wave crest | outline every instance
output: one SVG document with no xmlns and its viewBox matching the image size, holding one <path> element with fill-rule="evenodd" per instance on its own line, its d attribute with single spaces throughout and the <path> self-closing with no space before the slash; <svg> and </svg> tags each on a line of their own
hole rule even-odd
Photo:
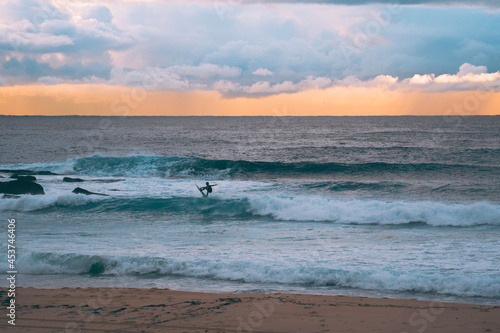
<svg viewBox="0 0 500 333">
<path fill-rule="evenodd" d="M 22 255 L 17 264 L 24 274 L 36 275 L 57 274 L 78 274 L 124 276 L 128 275 L 153 277 L 174 276 L 253 283 L 272 283 L 311 286 L 328 286 L 393 291 L 403 291 L 446 294 L 460 296 L 500 297 L 500 279 L 499 275 L 481 276 L 469 275 L 459 272 L 453 274 L 437 272 L 409 271 L 405 268 L 400 269 L 383 267 L 362 269 L 339 265 L 338 267 L 317 265 L 312 262 L 297 266 L 283 262 L 270 263 L 235 260 L 222 260 L 175 258 L 145 257 L 102 256 L 68 253 L 34 253 Z"/>
<path fill-rule="evenodd" d="M 471 226 L 485 224 L 500 225 L 500 206 L 486 202 L 480 202 L 469 204 L 450 204 L 426 201 L 408 202 L 387 202 L 375 200 L 339 200 L 307 196 L 280 198 L 266 196 L 250 198 L 251 211 L 255 214 L 262 215 L 269 215 L 278 220 L 293 221 L 327 221 L 343 223 L 370 224 L 406 224 L 414 222 L 421 222 L 433 226 Z"/>
</svg>

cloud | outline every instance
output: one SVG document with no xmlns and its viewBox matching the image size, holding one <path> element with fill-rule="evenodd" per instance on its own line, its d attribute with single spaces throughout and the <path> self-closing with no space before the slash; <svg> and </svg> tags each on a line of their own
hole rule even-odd
<svg viewBox="0 0 500 333">
<path fill-rule="evenodd" d="M 10 51 L 30 53 L 38 53 L 57 52 L 62 50 L 66 47 L 74 44 L 73 40 L 69 37 L 65 35 L 56 35 L 38 31 L 36 27 L 28 20 L 23 20 L 10 25 L 0 25 L 0 49 Z"/>
<path fill-rule="evenodd" d="M 480 74 L 487 73 L 487 67 L 485 66 L 475 66 L 468 63 L 466 63 L 461 66 L 457 75 L 459 77 L 468 76 L 466 75 L 473 74 Z"/>
<path fill-rule="evenodd" d="M 161 81 L 157 89 L 192 90 L 218 90 L 229 96 L 245 95 L 254 96 L 288 93 L 337 85 L 374 86 L 390 89 L 461 89 L 496 79 L 494 73 L 500 70 L 500 45 L 497 32 L 500 28 L 500 13 L 482 8 L 451 6 L 452 1 L 433 1 L 432 4 L 451 4 L 445 8 L 436 8 L 422 1 L 401 2 L 420 6 L 409 6 L 387 13 L 389 1 L 274 1 L 272 5 L 262 1 L 219 2 L 220 6 L 202 1 L 104 1 L 97 5 L 92 1 L 54 1 L 50 6 L 43 1 L 8 1 L 0 7 L 0 73 L 9 84 L 40 82 L 53 84 L 59 82 L 95 82 L 116 85 L 141 86 L 152 70 Z M 326 6 L 325 3 L 336 4 L 347 3 L 360 6 Z M 38 12 L 41 20 L 32 20 Z"/>
<path fill-rule="evenodd" d="M 500 91 L 500 72 L 488 73 L 485 66 L 474 66 L 467 63 L 462 65 L 457 73 L 452 75 L 448 74 L 438 75 L 432 73 L 428 74 L 416 74 L 410 78 L 402 79 L 388 75 L 381 75 L 368 79 L 361 79 L 355 76 L 348 76 L 342 79 L 333 79 L 326 77 L 309 76 L 302 80 L 296 82 L 289 80 L 277 82 L 266 81 L 262 80 L 249 84 L 241 84 L 236 77 L 222 78 L 216 81 L 204 79 L 218 77 L 219 72 L 230 74 L 230 68 L 220 68 L 216 69 L 211 66 L 189 67 L 180 67 L 174 66 L 165 68 L 157 67 L 149 67 L 139 70 L 111 68 L 108 77 L 87 74 L 83 79 L 74 80 L 69 76 L 63 77 L 50 75 L 40 76 L 51 72 L 45 68 L 40 69 L 38 83 L 50 85 L 65 83 L 72 84 L 101 84 L 138 87 L 150 90 L 163 90 L 186 91 L 193 90 L 216 91 L 229 98 L 242 96 L 253 97 L 260 97 L 278 94 L 290 94 L 310 90 L 320 90 L 337 87 L 356 88 L 375 88 L 390 91 L 399 91 L 442 92 L 474 90 Z M 211 68 L 212 73 L 208 76 L 203 70 L 199 73 L 198 69 Z"/>
<path fill-rule="evenodd" d="M 499 90 L 500 86 L 500 71 L 488 74 L 486 66 L 476 66 L 466 63 L 460 67 L 460 68 L 457 74 L 452 75 L 448 74 L 437 75 L 433 74 L 415 75 L 412 78 L 406 79 L 401 82 L 401 86 L 407 85 L 409 87 L 419 87 L 425 91 L 434 92 L 472 90 Z"/>
<path fill-rule="evenodd" d="M 173 66 L 168 68 L 167 71 L 181 75 L 185 76 L 196 77 L 204 79 L 222 77 L 237 77 L 242 73 L 241 69 L 236 67 L 222 66 L 211 64 L 204 63 L 197 66 L 182 65 L 180 66 Z"/>
<path fill-rule="evenodd" d="M 119 55 L 115 60 L 124 67 L 132 60 L 140 59 L 142 66 L 150 65 L 164 67 L 175 65 L 198 66 L 202 63 L 241 68 L 239 84 L 250 85 L 259 81 L 254 72 L 261 67 L 274 73 L 268 81 L 272 85 L 288 81 L 298 82 L 308 76 L 325 77 L 340 79 L 352 75 L 365 80 L 380 75 L 408 78 L 424 70 L 438 74 L 453 73 L 459 66 L 467 62 L 482 64 L 493 70 L 500 70 L 500 44 L 496 32 L 500 27 L 500 15 L 479 9 L 452 7 L 445 10 L 427 6 L 409 6 L 386 15 L 387 6 L 381 5 L 359 6 L 327 6 L 302 2 L 294 5 L 284 2 L 269 6 L 262 4 L 220 3 L 226 9 L 220 17 L 221 8 L 207 5 L 174 2 L 167 4 L 133 5 L 127 10 L 121 8 L 121 16 L 116 13 L 113 22 L 143 27 L 140 31 L 140 38 L 145 41 Z M 354 48 L 353 56 L 346 56 L 345 48 Z M 363 45 L 356 44 L 356 40 L 367 40 Z M 375 24 L 375 33 L 370 32 Z"/>
<path fill-rule="evenodd" d="M 70 80 L 73 82 L 79 82 L 86 78 L 93 77 L 97 77 L 105 79 L 109 78 L 112 67 L 100 62 L 89 62 L 85 63 L 79 62 L 74 62 L 70 64 L 65 64 L 58 67 L 54 67 L 48 63 L 44 62 L 39 62 L 36 58 L 26 57 L 19 59 L 12 57 L 2 63 L 2 71 L 3 75 L 7 76 L 13 84 L 17 84 L 34 82 L 38 82 L 38 79 L 44 77 L 56 77 L 60 80 Z"/>
<path fill-rule="evenodd" d="M 252 73 L 252 74 L 260 76 L 268 76 L 273 74 L 274 73 L 269 70 L 264 68 L 260 68 L 256 70 Z"/>
<path fill-rule="evenodd" d="M 416 74 L 410 79 L 409 80 L 409 84 L 416 85 L 423 85 L 428 84 L 434 81 L 435 77 L 435 75 L 433 74 L 428 74 L 422 75 Z"/>
<path fill-rule="evenodd" d="M 412 78 L 402 79 L 388 75 L 379 75 L 371 79 L 363 80 L 355 76 L 349 76 L 342 79 L 333 80 L 323 77 L 308 77 L 300 82 L 284 81 L 276 84 L 272 84 L 268 81 L 259 81 L 251 85 L 241 85 L 235 82 L 220 80 L 211 87 L 229 97 L 239 95 L 252 96 L 257 97 L 283 93 L 294 93 L 307 90 L 316 89 L 325 89 L 335 87 L 375 88 L 387 90 L 392 90 L 411 91 L 415 90 L 423 92 L 442 92 L 472 90 L 483 90 L 500 91 L 500 72 L 488 73 L 486 66 L 476 66 L 466 63 L 461 66 L 458 73 L 453 75 L 445 74 L 441 75 L 429 74 L 420 75 L 416 73 Z"/>
<path fill-rule="evenodd" d="M 402 6 L 413 5 L 423 5 L 428 4 L 435 5 L 458 6 L 489 6 L 496 7 L 500 6 L 500 1 L 496 0 L 487 1 L 487 0 L 446 0 L 403 0 L 399 1 L 393 0 L 272 0 L 268 1 L 260 0 L 239 0 L 243 3 L 315 3 L 319 4 L 342 5 L 357 6 L 375 4 L 387 4 L 392 5 L 397 4 Z"/>
<path fill-rule="evenodd" d="M 38 83 L 48 85 L 54 85 L 59 84 L 66 83 L 66 80 L 57 77 L 51 76 L 43 76 L 38 79 Z"/>
<path fill-rule="evenodd" d="M 204 64 L 199 66 L 173 66 L 164 68 L 160 67 L 147 67 L 139 70 L 114 68 L 111 72 L 109 80 L 103 80 L 99 82 L 113 85 L 132 86 L 146 87 L 148 90 L 157 89 L 186 90 L 193 89 L 193 90 L 200 89 L 205 90 L 210 89 L 214 78 L 235 78 L 240 74 L 241 70 L 237 68 L 233 68 L 226 66 L 219 66 L 208 64 Z"/>
<path fill-rule="evenodd" d="M 109 8 L 105 6 L 101 5 L 96 5 L 98 6 L 90 6 L 86 8 L 84 13 L 83 16 L 84 19 L 94 19 L 100 22 L 107 23 L 111 23 L 113 16 Z"/>
<path fill-rule="evenodd" d="M 72 46 L 65 49 L 65 52 L 95 55 L 112 50 L 122 50 L 133 45 L 134 41 L 133 37 L 128 33 L 119 29 L 112 24 L 103 22 L 93 19 L 87 20 L 76 18 L 72 22 L 57 20 L 49 20 L 40 25 L 40 33 L 50 34 L 56 36 L 65 36 L 72 40 Z"/>
<path fill-rule="evenodd" d="M 61 52 L 90 55 L 94 55 L 111 50 L 121 50 L 132 45 L 134 41 L 131 35 L 112 24 L 112 13 L 108 7 L 101 5 L 81 5 L 77 7 L 80 11 L 69 10 L 70 6 L 76 4 L 69 3 L 64 7 L 58 8 L 45 1 L 29 1 L 9 1 L 5 5 L 0 4 L 0 22 L 7 22 L 7 24 L 0 24 L 0 50 L 20 52 L 24 54 L 36 54 Z M 55 3 L 61 5 L 60 1 Z"/>
<path fill-rule="evenodd" d="M 399 77 L 393 77 L 389 75 L 379 75 L 372 79 L 362 80 L 355 76 L 349 76 L 343 79 L 338 80 L 334 81 L 336 86 L 351 87 L 379 87 L 386 88 L 395 87 L 399 80 Z"/>
<path fill-rule="evenodd" d="M 204 90 L 212 88 L 203 82 L 207 79 L 218 77 L 235 77 L 239 75 L 240 70 L 236 68 L 224 67 L 220 67 L 213 65 L 202 65 L 200 66 L 174 66 L 165 68 L 157 67 L 149 67 L 137 70 L 120 68 L 109 68 L 106 77 L 94 73 L 90 73 L 80 80 L 75 80 L 70 77 L 64 78 L 52 75 L 47 75 L 39 78 L 38 82 L 48 84 L 71 83 L 95 83 L 124 86 L 129 86 L 144 87 L 149 90 L 158 89 L 177 90 L 202 89 Z M 49 73 L 50 69 L 43 72 Z"/>
<path fill-rule="evenodd" d="M 80 6 L 80 12 L 69 11 L 64 8 L 58 8 L 43 1 L 10 1 L 4 5 L 0 4 L 0 10 L 5 10 L 9 15 L 6 21 L 3 13 L 0 20 L 11 23 L 0 25 L 0 64 L 3 74 L 9 78 L 9 82 L 15 84 L 45 81 L 50 82 L 54 77 L 58 80 L 75 81 L 86 79 L 91 77 L 108 78 L 111 70 L 111 51 L 121 51 L 133 45 L 134 40 L 131 34 L 117 27 L 111 23 L 112 15 L 108 7 L 90 5 Z"/>
<path fill-rule="evenodd" d="M 70 18 L 70 16 L 53 5 L 51 1 L 28 0 L 18 1 L 6 1 L 0 2 L 1 15 L 1 19 L 9 24 L 25 20 L 30 22 L 36 26 L 46 20 L 66 20 Z"/>
<path fill-rule="evenodd" d="M 134 86 L 143 87 L 149 90 L 159 89 L 176 90 L 187 90 L 191 88 L 197 88 L 196 85 L 190 85 L 189 81 L 180 77 L 178 74 L 171 73 L 167 69 L 150 67 L 140 70 L 132 70 L 114 69 L 112 70 L 110 79 L 106 83 L 113 85 Z"/>
<path fill-rule="evenodd" d="M 258 3 L 273 4 L 281 4 L 285 3 L 300 4 L 304 3 L 309 4 L 319 4 L 342 5 L 357 6 L 375 4 L 397 4 L 402 6 L 413 5 L 433 4 L 437 5 L 456 6 L 462 5 L 471 6 L 500 6 L 500 1 L 496 0 L 446 0 L 403 0 L 399 1 L 395 0 L 239 0 L 235 1 L 214 1 L 214 6 L 217 5 L 220 11 L 223 12 L 222 8 L 226 5 L 235 5 L 235 3 L 242 4 L 254 4 Z M 177 3 L 181 0 L 128 0 L 128 2 L 140 2 L 149 3 L 153 2 L 172 3 Z M 202 0 L 193 0 L 189 1 L 183 1 L 194 3 L 205 4 L 206 2 Z M 89 0 L 80 0 L 84 3 Z"/>
<path fill-rule="evenodd" d="M 306 90 L 315 89 L 322 89 L 331 86 L 333 80 L 323 77 L 313 77 L 311 76 L 296 83 L 289 81 L 284 81 L 276 84 L 272 84 L 268 81 L 259 81 L 250 85 L 241 85 L 236 82 L 221 80 L 216 82 L 211 88 L 223 93 L 226 97 L 234 97 L 243 95 L 248 96 L 258 97 L 276 94 L 287 93 L 293 93 Z"/>
</svg>

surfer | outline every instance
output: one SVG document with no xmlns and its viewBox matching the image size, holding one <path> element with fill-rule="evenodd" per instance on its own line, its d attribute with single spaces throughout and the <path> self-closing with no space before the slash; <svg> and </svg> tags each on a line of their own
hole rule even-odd
<svg viewBox="0 0 500 333">
<path fill-rule="evenodd" d="M 214 184 L 210 185 L 209 182 L 206 182 L 206 186 L 201 188 L 200 189 L 200 193 L 201 191 L 203 195 L 203 190 L 206 190 L 207 192 L 206 196 L 208 196 L 209 193 L 212 193 L 212 188 L 213 186 L 217 186 L 217 184 Z"/>
</svg>

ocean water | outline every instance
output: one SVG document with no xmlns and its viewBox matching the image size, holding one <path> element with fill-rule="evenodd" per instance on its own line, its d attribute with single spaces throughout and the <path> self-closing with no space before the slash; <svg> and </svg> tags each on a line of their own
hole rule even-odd
<svg viewBox="0 0 500 333">
<path fill-rule="evenodd" d="M 124 118 L 78 117 L 0 117 L 0 181 L 8 180 L 10 170 L 50 171 L 56 175 L 35 175 L 47 194 L 36 196 L 24 195 L 18 199 L 0 199 L 0 211 L 6 235 L 8 218 L 16 218 L 18 286 L 31 286 L 43 288 L 109 286 L 231 292 L 296 292 L 500 304 L 500 117 L 134 117 Z M 203 185 L 206 181 L 217 184 L 209 198 L 203 198 L 194 185 Z M 110 196 L 88 196 L 71 193 L 75 186 Z M 0 273 L 8 271 L 6 246 L 1 247 Z M 62 177 L 77 177 L 87 180 L 81 183 L 65 183 Z M 0 274 L 0 285 L 7 286 L 5 274 Z"/>
</svg>

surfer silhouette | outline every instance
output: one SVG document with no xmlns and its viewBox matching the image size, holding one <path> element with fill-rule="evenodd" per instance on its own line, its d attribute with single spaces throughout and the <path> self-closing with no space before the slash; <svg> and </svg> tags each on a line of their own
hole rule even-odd
<svg viewBox="0 0 500 333">
<path fill-rule="evenodd" d="M 212 188 L 213 186 L 217 186 L 217 184 L 214 184 L 210 185 L 209 182 L 206 182 L 206 186 L 201 188 L 200 187 L 200 192 L 204 193 L 203 192 L 203 190 L 206 190 L 207 192 L 206 196 L 208 196 L 209 193 L 212 193 Z"/>
</svg>

